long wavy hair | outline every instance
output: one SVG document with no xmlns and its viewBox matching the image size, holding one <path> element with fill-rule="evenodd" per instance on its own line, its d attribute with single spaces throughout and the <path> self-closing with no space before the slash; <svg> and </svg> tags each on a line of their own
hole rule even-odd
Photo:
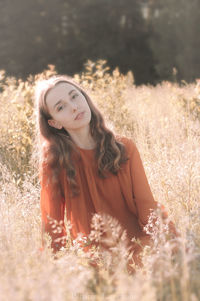
<svg viewBox="0 0 200 301">
<path fill-rule="evenodd" d="M 90 97 L 82 87 L 70 77 L 65 75 L 55 75 L 47 80 L 40 81 L 37 86 L 35 91 L 37 128 L 38 132 L 40 156 L 39 170 L 41 177 L 44 172 L 44 165 L 51 169 L 54 182 L 59 181 L 59 175 L 62 167 L 64 168 L 71 191 L 73 196 L 78 195 L 80 191 L 76 179 L 76 170 L 74 162 L 75 158 L 72 154 L 79 154 L 78 149 L 68 133 L 64 128 L 60 129 L 56 129 L 48 124 L 48 120 L 53 118 L 48 111 L 46 103 L 46 96 L 49 90 L 59 83 L 64 82 L 71 84 L 81 92 L 87 101 L 91 111 L 90 130 L 91 135 L 96 143 L 95 157 L 97 162 L 98 173 L 99 177 L 106 178 L 109 172 L 116 175 L 122 163 L 124 163 L 128 160 L 124 144 L 117 140 L 113 132 L 106 127 L 102 114 L 93 103 Z"/>
</svg>

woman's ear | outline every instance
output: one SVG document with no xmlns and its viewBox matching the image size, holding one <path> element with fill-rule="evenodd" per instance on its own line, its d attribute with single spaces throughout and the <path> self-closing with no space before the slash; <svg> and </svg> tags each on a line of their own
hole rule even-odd
<svg viewBox="0 0 200 301">
<path fill-rule="evenodd" d="M 62 129 L 62 126 L 59 122 L 52 119 L 49 119 L 48 122 L 49 125 L 53 127 L 58 129 Z"/>
</svg>

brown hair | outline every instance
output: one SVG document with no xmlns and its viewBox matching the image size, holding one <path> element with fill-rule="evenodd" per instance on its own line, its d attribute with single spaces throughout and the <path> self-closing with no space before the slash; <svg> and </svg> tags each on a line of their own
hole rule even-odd
<svg viewBox="0 0 200 301">
<path fill-rule="evenodd" d="M 73 195 L 79 194 L 79 188 L 76 181 L 76 170 L 72 158 L 72 153 L 78 153 L 78 149 L 68 133 L 64 128 L 60 129 L 56 129 L 48 124 L 48 119 L 52 119 L 52 117 L 48 111 L 45 100 L 47 92 L 60 82 L 66 82 L 75 86 L 83 95 L 87 101 L 91 111 L 90 132 L 97 144 L 95 156 L 97 163 L 99 176 L 105 178 L 108 171 L 114 174 L 117 174 L 121 164 L 126 162 L 128 159 L 126 155 L 125 146 L 115 138 L 113 132 L 106 127 L 104 121 L 103 117 L 99 110 L 95 106 L 86 92 L 81 86 L 70 77 L 65 75 L 55 75 L 47 80 L 40 81 L 36 89 L 35 97 L 36 101 L 36 111 L 37 125 L 39 133 L 39 145 L 41 157 L 40 162 L 40 174 L 44 174 L 44 166 L 48 166 L 52 171 L 52 175 L 56 181 L 59 181 L 59 175 L 62 166 L 65 169 L 69 185 L 71 188 Z"/>
</svg>

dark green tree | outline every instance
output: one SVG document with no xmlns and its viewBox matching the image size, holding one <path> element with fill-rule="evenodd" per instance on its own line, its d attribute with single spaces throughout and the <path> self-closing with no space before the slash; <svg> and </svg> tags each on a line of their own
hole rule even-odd
<svg viewBox="0 0 200 301">
<path fill-rule="evenodd" d="M 98 0 L 94 1 L 90 0 L 80 1 L 76 1 L 77 6 L 73 5 L 69 1 L 65 5 L 65 11 L 67 22 L 67 35 L 66 40 L 62 40 L 64 44 L 59 55 L 60 58 L 66 57 L 65 61 L 70 60 L 74 67 L 77 63 L 77 69 L 80 69 L 83 64 L 88 58 L 92 60 L 102 59 L 106 59 L 112 71 L 117 65 L 121 72 L 125 73 L 130 70 L 134 72 L 136 84 L 154 82 L 155 77 L 155 73 L 153 64 L 152 53 L 148 46 L 149 30 L 142 17 L 140 1 L 136 0 Z M 69 64 L 62 65 L 62 60 L 60 59 L 59 69 L 64 72 Z M 70 47 L 72 47 L 73 56 L 69 55 Z"/>
<path fill-rule="evenodd" d="M 114 69 L 117 65 L 122 73 L 132 70 L 135 76 L 136 84 L 146 83 L 154 81 L 155 75 L 152 58 L 152 53 L 148 45 L 149 32 L 141 14 L 140 0 L 78 0 L 74 1 L 70 0 L 22 0 L 14 1 L 8 0 L 6 1 L 1 1 L 0 8 L 0 37 L 1 41 L 0 54 L 0 69 L 4 69 L 10 74 L 24 78 L 31 74 L 35 74 L 42 71 L 49 64 L 54 64 L 58 72 L 72 75 L 81 71 L 85 62 L 88 60 L 106 59 L 109 66 Z"/>
<path fill-rule="evenodd" d="M 21 0 L 15 1 L 7 0 L 1 2 L 0 19 L 0 38 L 1 42 L 0 51 L 0 68 L 6 70 L 8 74 L 23 78 L 30 74 L 33 74 L 43 70 L 56 56 L 58 45 L 59 47 L 60 15 L 60 5 L 55 5 L 55 1 L 51 0 L 45 1 L 47 0 Z"/>
<path fill-rule="evenodd" d="M 200 42 L 200 36 L 199 32 L 200 26 L 200 4 L 199 0 L 193 0 L 189 1 L 185 0 L 157 0 L 151 1 L 149 3 L 151 10 L 151 15 L 150 22 L 153 29 L 153 34 L 150 39 L 150 45 L 156 59 L 155 68 L 160 80 L 177 80 L 179 81 L 184 80 L 188 82 L 194 81 L 195 79 L 200 77 L 200 58 L 199 54 Z"/>
</svg>

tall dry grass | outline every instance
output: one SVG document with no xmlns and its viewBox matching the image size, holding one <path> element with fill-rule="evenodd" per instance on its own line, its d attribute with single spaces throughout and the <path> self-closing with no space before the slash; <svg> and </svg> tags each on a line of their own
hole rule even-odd
<svg viewBox="0 0 200 301">
<path fill-rule="evenodd" d="M 200 299 L 200 202 L 199 197 L 200 177 L 199 173 L 200 167 L 200 123 L 200 88 L 198 83 L 178 85 L 165 82 L 155 87 L 149 86 L 135 87 L 132 73 L 122 76 L 117 69 L 110 75 L 104 61 L 93 62 L 88 61 L 82 74 L 77 74 L 73 77 L 87 89 L 95 103 L 104 114 L 107 124 L 116 133 L 131 137 L 137 144 L 155 200 L 164 204 L 182 237 L 173 240 L 163 228 L 168 226 L 160 220 L 152 229 L 150 220 L 145 230 L 153 237 L 154 243 L 153 248 L 145 247 L 142 255 L 143 267 L 139 268 L 132 263 L 137 272 L 130 276 L 126 268 L 127 252 L 122 235 L 119 240 L 119 226 L 116 220 L 106 216 L 94 215 L 90 240 L 102 241 L 102 229 L 111 229 L 115 246 L 111 245 L 110 253 L 95 247 L 86 254 L 81 247 L 86 238 L 80 235 L 72 246 L 67 232 L 68 243 L 55 257 L 50 248 L 50 237 L 45 235 L 47 246 L 43 252 L 38 251 L 41 245 L 41 220 L 39 203 L 40 191 L 37 167 L 37 152 L 33 95 L 36 80 L 47 78 L 56 72 L 53 66 L 36 76 L 28 78 L 26 82 L 18 81 L 13 78 L 6 78 L 3 71 L 1 71 L 0 117 L 1 121 L 0 134 L 0 292 L 0 300 L 34 300 L 38 301 L 55 300 L 136 300 L 148 301 L 161 300 L 190 300 L 195 301 Z M 90 265 L 92 257 L 98 264 L 98 270 Z M 172 250 L 177 242 L 179 247 L 178 252 L 174 254 Z M 65 219 L 68 230 L 71 224 Z"/>
</svg>

